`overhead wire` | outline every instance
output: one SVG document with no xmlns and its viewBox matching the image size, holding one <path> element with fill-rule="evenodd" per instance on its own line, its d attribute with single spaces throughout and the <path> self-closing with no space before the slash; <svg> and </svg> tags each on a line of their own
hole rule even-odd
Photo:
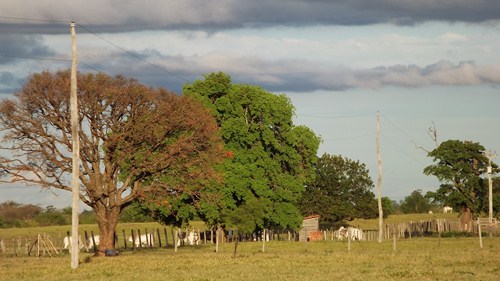
<svg viewBox="0 0 500 281">
<path fill-rule="evenodd" d="M 21 59 L 38 60 L 53 61 L 57 61 L 70 62 L 72 61 L 71 59 L 59 58 L 39 57 L 21 56 L 15 55 L 11 55 L 1 54 L 0 52 L 0 57 L 14 58 Z M 83 65 L 98 72 L 104 72 L 86 63 L 79 60 L 78 59 L 78 63 Z"/>
<path fill-rule="evenodd" d="M 78 27 L 80 27 L 89 33 L 93 35 L 114 47 L 137 59 L 142 61 L 159 70 L 170 75 L 186 82 L 190 82 L 190 80 L 164 68 L 145 59 L 131 51 L 127 50 L 126 48 L 122 47 L 101 35 L 98 34 L 90 29 L 84 25 L 78 23 Z M 19 21 L 45 22 L 50 23 L 67 23 L 71 21 L 57 20 L 36 19 L 30 18 L 18 17 L 4 16 L 0 16 L 0 19 L 3 19 Z M 81 63 L 92 69 L 101 72 L 93 67 L 87 64 Z"/>
<path fill-rule="evenodd" d="M 391 124 L 391 125 L 402 133 L 410 139 L 410 141 L 421 146 L 419 142 L 415 141 L 413 137 L 411 136 L 406 132 L 398 126 L 386 116 L 382 114 L 381 115 L 382 117 Z"/>
<path fill-rule="evenodd" d="M 175 73 L 165 69 L 162 67 L 149 61 L 130 51 L 118 45 L 111 41 L 96 33 L 92 31 L 88 28 L 83 25 L 77 25 L 89 33 L 93 35 L 107 43 L 117 48 L 131 56 L 148 64 L 158 69 L 159 70 L 186 82 L 190 82 L 190 80 L 183 77 Z"/>
<path fill-rule="evenodd" d="M 39 22 L 58 23 L 68 23 L 68 21 L 58 20 L 37 19 L 29 18 L 18 17 L 4 16 L 0 16 L 0 19 L 14 20 L 19 21 L 28 21 Z"/>
<path fill-rule="evenodd" d="M 375 135 L 375 133 L 371 133 L 367 134 L 361 135 L 349 137 L 337 138 L 321 138 L 324 140 L 350 140 L 364 138 L 370 136 Z"/>
<path fill-rule="evenodd" d="M 337 119 L 352 118 L 366 116 L 373 115 L 374 113 L 375 112 L 370 112 L 368 113 L 364 113 L 349 115 L 338 115 L 320 114 L 295 114 L 298 116 L 314 118 L 322 118 Z"/>
</svg>

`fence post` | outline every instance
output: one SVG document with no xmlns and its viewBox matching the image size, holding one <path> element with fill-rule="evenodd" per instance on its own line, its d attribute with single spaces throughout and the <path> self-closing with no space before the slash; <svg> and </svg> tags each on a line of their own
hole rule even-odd
<svg viewBox="0 0 500 281">
<path fill-rule="evenodd" d="M 94 253 L 98 252 L 97 251 L 95 240 L 93 231 L 91 231 L 91 237 L 93 244 Z"/>
<path fill-rule="evenodd" d="M 158 227 L 156 230 L 158 239 L 159 247 L 160 249 L 162 246 L 161 238 L 160 234 L 160 231 Z"/>
<path fill-rule="evenodd" d="M 147 247 L 151 247 L 151 242 L 152 238 L 151 240 L 149 234 L 148 236 L 148 231 L 146 227 L 145 230 L 145 236 L 146 242 L 145 240 Z"/>
<path fill-rule="evenodd" d="M 177 244 L 175 240 L 177 239 L 174 239 L 174 252 L 177 252 Z M 176 236 L 174 236 L 178 239 L 179 239 L 178 234 L 179 232 L 177 228 L 176 230 Z"/>
<path fill-rule="evenodd" d="M 347 230 L 347 237 L 348 241 L 347 239 L 348 243 L 347 243 L 348 245 L 348 252 L 350 252 L 351 248 L 351 233 L 350 233 L 351 231 L 349 227 Z"/>
<path fill-rule="evenodd" d="M 480 249 L 484 248 L 483 247 L 482 239 L 481 226 L 479 218 L 477 220 L 478 227 L 479 239 L 480 245 Z"/>
<path fill-rule="evenodd" d="M 136 237 L 133 229 L 131 230 L 132 242 L 132 248 L 134 252 L 135 250 L 135 241 Z"/>
<path fill-rule="evenodd" d="M 168 244 L 168 240 L 167 231 L 165 227 L 164 229 L 165 243 L 165 247 L 166 247 L 170 246 Z"/>
<path fill-rule="evenodd" d="M 0 238 L 0 248 L 2 252 L 3 253 L 5 253 L 6 252 L 4 240 L 3 238 Z"/>
<path fill-rule="evenodd" d="M 393 232 L 393 250 L 396 251 L 396 234 L 397 233 Z"/>
<path fill-rule="evenodd" d="M 265 236 L 265 230 L 266 232 L 265 228 L 262 233 L 263 233 L 262 246 L 262 253 L 266 252 L 265 251 L 265 239 L 266 241 Z"/>
<path fill-rule="evenodd" d="M 139 247 L 142 248 L 142 239 L 140 229 L 137 230 L 137 235 L 139 243 Z"/>
<path fill-rule="evenodd" d="M 127 247 L 126 234 L 124 228 L 122 231 L 123 235 L 124 248 L 126 251 Z"/>
</svg>

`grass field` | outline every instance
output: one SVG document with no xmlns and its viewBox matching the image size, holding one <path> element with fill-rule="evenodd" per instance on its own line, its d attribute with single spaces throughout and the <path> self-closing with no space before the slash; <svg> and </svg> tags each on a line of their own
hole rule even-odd
<svg viewBox="0 0 500 281">
<path fill-rule="evenodd" d="M 373 242 L 353 242 L 349 252 L 347 242 L 333 241 L 299 242 L 277 241 L 266 242 L 266 250 L 262 253 L 262 242 L 247 242 L 239 244 L 237 257 L 233 258 L 233 244 L 220 244 L 219 253 L 215 253 L 215 245 L 186 246 L 180 247 L 176 253 L 172 247 L 121 251 L 118 257 L 93 258 L 91 253 L 80 252 L 80 266 L 75 270 L 70 268 L 70 256 L 67 251 L 56 257 L 29 257 L 23 253 L 16 257 L 12 253 L 0 254 L 0 280 L 87 280 L 276 280 L 361 280 L 500 280 L 500 237 L 483 237 L 483 248 L 480 250 L 478 238 L 418 238 L 397 240 L 395 250 L 393 240 L 387 240 L 381 243 Z M 72 227 L 68 226 L 57 227 L 0 229 L 0 238 L 8 239 L 45 233 L 59 239 Z M 457 219 L 456 214 L 421 214 L 392 216 L 384 221 L 386 224 L 440 218 Z M 141 223 L 137 224 L 120 224 L 117 229 L 129 233 L 131 229 L 163 229 L 164 226 L 154 223 Z M 355 220 L 350 224 L 365 229 L 376 228 L 377 220 Z M 97 225 L 80 225 L 80 233 L 84 230 L 97 232 Z M 196 228 L 204 228 L 200 223 Z"/>
<path fill-rule="evenodd" d="M 239 244 L 237 258 L 232 258 L 233 244 L 220 245 L 219 253 L 215 253 L 213 245 L 179 247 L 177 254 L 172 248 L 150 249 L 123 252 L 117 257 L 94 258 L 89 254 L 81 252 L 79 269 L 74 270 L 70 268 L 70 258 L 69 254 L 54 258 L 18 257 L 0 257 L 0 280 L 149 280 L 333 280 L 337 279 L 350 280 L 498 280 L 500 276 L 500 238 L 484 238 L 481 250 L 477 238 L 449 238 L 445 239 L 429 238 L 398 240 L 394 251 L 393 241 L 375 242 L 354 242 L 348 252 L 347 242 L 330 241 L 308 242 L 268 242 L 263 254 L 261 242 L 248 242 Z"/>
<path fill-rule="evenodd" d="M 459 220 L 457 213 L 436 213 L 434 214 L 423 213 L 419 214 L 399 214 L 391 215 L 383 220 L 384 224 L 396 224 L 400 223 L 413 221 L 413 222 L 434 220 L 436 219 Z M 371 219 L 367 220 L 363 219 L 355 219 L 348 224 L 365 230 L 368 229 L 378 229 L 378 219 Z"/>
</svg>

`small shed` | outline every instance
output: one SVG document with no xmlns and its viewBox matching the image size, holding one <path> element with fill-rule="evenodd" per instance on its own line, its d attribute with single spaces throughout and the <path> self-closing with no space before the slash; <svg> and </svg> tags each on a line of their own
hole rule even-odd
<svg viewBox="0 0 500 281">
<path fill-rule="evenodd" d="M 318 215 L 313 215 L 305 217 L 304 217 L 301 230 L 300 229 L 299 236 L 299 241 L 305 241 L 311 234 L 319 231 L 319 220 L 320 216 Z"/>
</svg>

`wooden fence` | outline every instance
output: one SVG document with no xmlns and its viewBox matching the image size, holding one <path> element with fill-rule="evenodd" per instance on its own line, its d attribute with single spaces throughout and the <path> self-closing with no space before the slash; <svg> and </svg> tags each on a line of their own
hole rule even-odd
<svg viewBox="0 0 500 281">
<path fill-rule="evenodd" d="M 413 221 L 396 224 L 385 224 L 383 231 L 383 238 L 387 240 L 395 237 L 398 239 L 429 236 L 436 236 L 441 233 L 454 232 L 465 232 L 466 230 L 462 226 L 458 220 L 436 219 L 435 220 L 423 221 Z M 496 236 L 500 234 L 500 227 L 495 218 L 490 226 L 488 221 L 484 219 L 480 219 L 473 222 L 471 234 L 478 235 L 478 221 L 481 225 L 481 231 L 484 232 L 489 233 Z M 366 229 L 362 231 L 364 232 L 363 240 L 368 241 L 374 241 L 378 240 L 378 230 L 372 229 Z M 328 234 L 331 230 L 324 230 L 325 234 L 325 237 L 338 237 L 335 230 L 333 234 Z"/>
<path fill-rule="evenodd" d="M 69 235 L 69 230 L 65 233 L 60 233 L 56 237 L 44 234 L 28 237 L 0 238 L 0 254 L 17 256 L 21 255 L 40 256 L 53 256 L 63 252 L 63 238 Z M 152 229 L 142 229 L 130 230 L 128 234 L 123 230 L 116 230 L 115 235 L 115 248 L 121 250 L 135 250 L 143 248 L 162 247 L 175 247 L 179 240 L 176 233 L 172 227 L 169 232 L 166 228 L 156 228 Z M 399 239 L 437 235 L 437 233 L 456 232 L 463 231 L 458 220 L 454 221 L 443 219 L 437 219 L 429 221 L 420 221 L 395 224 L 386 224 L 384 228 L 384 239 Z M 231 230 L 226 230 L 220 238 L 219 243 L 228 243 L 233 242 L 237 239 L 242 242 L 249 241 L 262 241 L 262 239 L 280 241 L 299 241 L 299 233 L 292 230 L 276 230 L 266 230 L 266 238 L 260 232 L 252 234 L 238 234 Z M 500 226 L 495 219 L 491 225 L 485 219 L 479 219 L 473 225 L 472 230 L 473 234 L 478 234 L 478 222 L 482 231 L 496 236 L 500 235 Z M 195 230 L 198 237 L 198 244 L 215 244 L 215 230 Z M 97 242 L 97 234 L 85 230 L 81 235 L 85 245 L 84 249 L 90 252 L 95 251 L 96 247 L 89 247 L 89 241 Z M 338 240 L 337 231 L 333 229 L 321 230 L 322 240 Z M 365 229 L 363 237 L 364 241 L 378 241 L 378 230 Z M 140 243 L 132 243 L 138 238 Z M 185 241 L 181 240 L 180 245 L 184 245 Z M 141 241 L 145 236 L 147 241 Z M 184 233 L 192 230 L 183 230 Z M 153 237 L 151 242 L 148 237 Z"/>
<path fill-rule="evenodd" d="M 215 230 L 178 230 L 163 228 L 155 228 L 153 229 L 134 229 L 127 232 L 124 230 L 117 230 L 114 235 L 115 243 L 115 249 L 122 250 L 134 250 L 157 247 L 172 248 L 177 244 L 183 246 L 188 244 L 185 240 L 177 237 L 181 236 L 176 232 L 183 233 L 196 232 L 198 238 L 197 245 L 206 244 L 216 244 L 216 240 Z M 64 238 L 70 236 L 70 230 L 65 233 L 59 233 L 56 235 L 41 234 L 34 237 L 32 236 L 9 238 L 4 239 L 0 237 L 0 254 L 15 256 L 25 255 L 34 256 L 51 256 L 62 253 L 69 250 L 64 248 L 63 242 Z M 230 230 L 225 230 L 219 239 L 219 243 L 229 243 L 234 242 L 237 238 L 239 242 L 255 241 L 262 241 L 264 238 L 261 232 L 250 234 L 238 234 L 234 231 Z M 97 249 L 96 245 L 100 239 L 99 234 L 92 231 L 85 230 L 79 235 L 83 244 L 82 250 L 88 252 L 95 252 Z M 298 241 L 298 233 L 290 230 L 267 230 L 265 239 L 268 241 L 272 240 L 285 241 Z M 32 251 L 33 247 L 35 247 L 36 251 Z"/>
</svg>

